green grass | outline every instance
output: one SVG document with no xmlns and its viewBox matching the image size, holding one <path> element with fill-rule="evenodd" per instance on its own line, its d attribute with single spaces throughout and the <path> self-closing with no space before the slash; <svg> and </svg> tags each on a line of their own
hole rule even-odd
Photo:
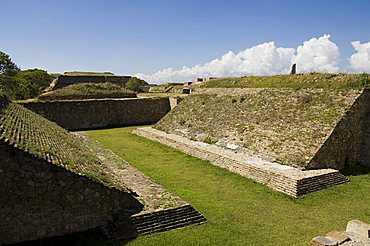
<svg viewBox="0 0 370 246">
<path fill-rule="evenodd" d="M 319 235 L 323 235 L 332 230 L 345 230 L 347 221 L 354 219 L 370 222 L 370 170 L 365 168 L 346 172 L 351 182 L 344 185 L 337 186 L 296 199 L 291 198 L 268 188 L 251 180 L 212 165 L 208 162 L 189 156 L 178 151 L 155 142 L 131 134 L 135 127 L 102 130 L 88 131 L 88 134 L 96 139 L 156 181 L 191 204 L 207 218 L 207 222 L 199 226 L 193 226 L 138 238 L 130 242 L 129 245 L 308 245 L 312 238 Z"/>
<path fill-rule="evenodd" d="M 112 83 L 106 82 L 108 83 L 83 83 L 75 84 L 59 89 L 41 94 L 37 99 L 44 101 L 62 100 L 83 99 L 90 99 L 113 98 L 131 98 L 136 97 L 136 92 L 126 89 L 124 89 L 118 85 Z"/>
<path fill-rule="evenodd" d="M 363 88 L 370 83 L 370 79 L 368 74 L 340 74 L 318 73 L 312 73 L 308 74 L 286 75 L 264 76 L 251 76 L 239 78 L 223 78 L 212 80 L 203 84 L 201 87 L 206 88 L 324 88 L 341 89 L 354 88 L 356 89 Z"/>
</svg>

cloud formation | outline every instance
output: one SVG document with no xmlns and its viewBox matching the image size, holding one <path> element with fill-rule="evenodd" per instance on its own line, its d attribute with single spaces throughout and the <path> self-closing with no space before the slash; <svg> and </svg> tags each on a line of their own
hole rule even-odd
<svg viewBox="0 0 370 246">
<path fill-rule="evenodd" d="M 296 48 L 292 48 L 276 47 L 275 42 L 269 42 L 261 44 L 248 48 L 237 53 L 230 51 L 225 54 L 219 59 L 215 59 L 203 65 L 199 65 L 192 67 L 183 67 L 177 70 L 173 68 L 167 68 L 150 75 L 140 74 L 134 75 L 151 83 L 170 82 L 179 82 L 190 81 L 198 77 L 224 77 L 254 75 L 266 75 L 285 74 L 289 73 L 292 64 L 297 62 L 297 72 L 338 72 L 339 68 L 340 54 L 338 46 L 330 40 L 330 35 L 326 34 L 318 38 L 312 38 Z M 352 44 L 358 52 L 351 57 L 351 65 L 353 61 L 353 69 L 362 69 L 366 67 L 369 69 L 370 42 L 365 44 L 361 44 L 357 41 Z"/>
<path fill-rule="evenodd" d="M 313 38 L 308 41 L 304 41 L 303 45 L 297 47 L 297 55 L 293 59 L 294 63 L 297 63 L 297 72 L 310 72 L 314 71 L 319 72 L 325 72 L 334 73 L 339 71 L 339 65 L 340 56 L 339 49 L 336 44 L 329 40 L 331 35 L 325 35 L 317 39 Z"/>
<path fill-rule="evenodd" d="M 355 42 L 351 42 L 352 46 L 356 49 L 356 53 L 351 56 L 349 60 L 350 64 L 350 69 L 355 72 L 361 73 L 363 72 L 370 73 L 370 42 L 361 44 L 360 41 L 353 41 Z"/>
</svg>

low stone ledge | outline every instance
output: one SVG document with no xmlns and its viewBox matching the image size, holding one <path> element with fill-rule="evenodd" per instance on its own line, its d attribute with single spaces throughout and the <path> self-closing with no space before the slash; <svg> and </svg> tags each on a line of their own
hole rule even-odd
<svg viewBox="0 0 370 246">
<path fill-rule="evenodd" d="M 331 245 L 352 246 L 370 246 L 370 224 L 357 220 L 352 220 L 347 223 L 346 231 L 333 231 L 329 232 L 326 236 L 317 236 L 311 240 L 311 245 L 316 246 L 327 246 Z"/>
<path fill-rule="evenodd" d="M 148 127 L 146 128 L 138 128 L 133 133 L 161 143 L 181 151 L 187 154 L 209 161 L 213 164 L 239 174 L 245 177 L 250 178 L 275 190 L 296 198 L 303 195 L 336 185 L 348 182 L 348 179 L 337 170 L 331 169 L 308 170 L 303 171 L 296 168 L 264 160 L 257 156 L 248 156 L 244 154 L 234 152 L 217 146 L 191 140 L 174 134 L 170 134 Z"/>
<path fill-rule="evenodd" d="M 348 235 L 352 235 L 358 240 L 369 240 L 370 238 L 370 224 L 368 224 L 358 220 L 352 220 L 348 222 L 347 226 L 346 231 Z"/>
</svg>

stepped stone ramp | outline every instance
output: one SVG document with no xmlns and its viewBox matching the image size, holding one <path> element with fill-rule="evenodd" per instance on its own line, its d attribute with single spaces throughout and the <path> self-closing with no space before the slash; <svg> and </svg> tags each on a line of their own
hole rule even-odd
<svg viewBox="0 0 370 246">
<path fill-rule="evenodd" d="M 258 156 L 253 156 L 239 153 L 206 143 L 194 141 L 174 134 L 170 134 L 148 127 L 146 128 L 139 128 L 134 131 L 136 134 L 177 149 L 187 154 L 209 161 L 213 164 L 254 180 L 278 191 L 296 198 L 303 195 L 336 185 L 348 182 L 348 179 L 337 170 L 331 169 L 308 170 L 304 171 L 290 166 L 283 165 L 265 160 Z"/>
<path fill-rule="evenodd" d="M 168 191 L 163 187 L 152 180 L 150 178 L 109 150 L 83 132 L 75 132 L 74 135 L 78 136 L 88 148 L 95 152 L 101 161 L 110 171 L 114 175 L 124 182 L 126 187 L 136 194 L 136 198 L 144 205 L 143 211 L 131 216 L 128 221 L 124 214 L 117 213 L 113 218 L 104 228 L 105 233 L 112 239 L 119 239 L 165 231 L 182 227 L 194 224 L 201 224 L 207 219 L 193 207 L 184 200 Z"/>
<path fill-rule="evenodd" d="M 311 88 L 302 89 L 252 88 L 198 88 L 180 104 L 159 121 L 153 128 L 166 132 L 179 135 L 191 139 L 203 142 L 212 143 L 222 147 L 232 149 L 237 152 L 261 156 L 268 161 L 303 169 L 331 168 L 340 170 L 346 165 L 353 165 L 359 162 L 364 135 L 365 115 L 370 112 L 370 94 L 368 89 L 333 89 Z"/>
<path fill-rule="evenodd" d="M 132 235 L 138 236 L 139 235 L 146 235 L 158 232 L 161 232 L 179 228 L 186 226 L 193 225 L 197 225 L 202 224 L 206 220 L 204 216 L 194 209 L 191 205 L 188 204 L 177 207 L 153 212 L 148 212 L 137 215 L 132 216 L 128 222 L 125 218 L 120 219 L 119 217 L 113 222 L 109 226 L 109 237 L 113 239 L 119 239 L 132 237 Z"/>
</svg>

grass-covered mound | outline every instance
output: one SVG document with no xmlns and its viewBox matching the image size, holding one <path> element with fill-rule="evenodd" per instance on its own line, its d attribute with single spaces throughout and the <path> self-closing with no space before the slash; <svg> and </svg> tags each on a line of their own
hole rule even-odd
<svg viewBox="0 0 370 246">
<path fill-rule="evenodd" d="M 367 74 L 339 74 L 317 73 L 312 73 L 308 74 L 286 75 L 264 76 L 251 76 L 239 78 L 222 78 L 209 81 L 200 86 L 204 88 L 335 88 L 339 89 L 358 88 L 362 88 L 370 83 L 370 76 Z"/>
<path fill-rule="evenodd" d="M 60 166 L 75 173 L 86 176 L 107 186 L 114 186 L 120 189 L 125 190 L 123 183 L 110 173 L 108 168 L 102 165 L 94 153 L 83 144 L 80 139 L 73 135 L 56 124 L 25 108 L 15 103 L 9 101 L 0 96 L 0 142 L 21 150 L 55 165 Z"/>
<path fill-rule="evenodd" d="M 218 89 L 208 89 L 207 94 L 197 94 L 191 95 L 186 98 L 155 125 L 156 129 L 185 136 L 191 139 L 211 143 L 215 143 L 221 146 L 235 148 L 239 151 L 246 151 L 250 153 L 260 155 L 268 160 L 302 168 L 306 168 L 314 156 L 330 135 L 334 128 L 346 113 L 363 90 L 315 89 Z"/>
<path fill-rule="evenodd" d="M 52 91 L 44 93 L 37 98 L 40 100 L 46 101 L 61 100 L 66 100 L 89 99 L 117 98 L 136 98 L 136 93 L 130 90 L 124 89 L 118 85 L 111 83 L 82 83 L 80 84 L 76 84 L 72 85 Z"/>
<path fill-rule="evenodd" d="M 66 72 L 62 75 L 73 76 L 115 76 L 115 74 L 110 72 L 90 72 L 76 71 L 72 71 L 70 72 Z"/>
</svg>

